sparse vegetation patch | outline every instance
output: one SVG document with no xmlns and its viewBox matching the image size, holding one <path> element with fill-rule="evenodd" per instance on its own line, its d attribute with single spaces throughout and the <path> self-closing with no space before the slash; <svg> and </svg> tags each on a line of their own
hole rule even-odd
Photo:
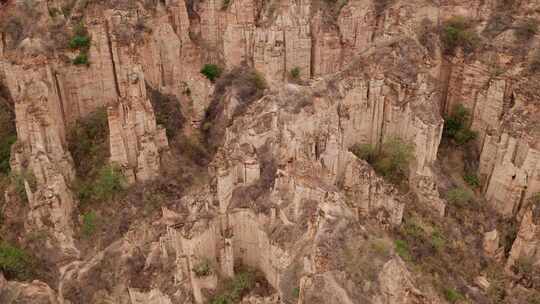
<svg viewBox="0 0 540 304">
<path fill-rule="evenodd" d="M 214 297 L 211 297 L 210 304 L 230 304 L 239 303 L 241 299 L 258 285 L 260 284 L 264 285 L 268 285 L 262 274 L 252 269 L 244 268 L 237 270 L 235 276 L 231 279 L 226 281 L 223 286 Z"/>
<path fill-rule="evenodd" d="M 211 82 L 213 82 L 218 78 L 219 78 L 222 72 L 222 69 L 218 66 L 215 64 L 205 64 L 203 68 L 201 70 L 201 74 L 202 74 L 208 78 Z"/>
<path fill-rule="evenodd" d="M 379 151 L 371 145 L 355 145 L 351 147 L 351 150 L 356 156 L 365 160 L 372 165 L 376 172 L 389 181 L 397 185 L 403 185 L 403 183 L 407 181 L 409 172 L 409 166 L 414 157 L 414 146 L 411 144 L 397 138 L 392 138 L 383 143 L 382 147 Z"/>
<path fill-rule="evenodd" d="M 445 53 L 449 55 L 453 55 L 457 48 L 461 48 L 465 53 L 471 53 L 479 45 L 480 41 L 478 34 L 474 30 L 472 22 L 460 16 L 455 16 L 447 21 L 443 26 L 440 35 L 444 50 Z"/>
<path fill-rule="evenodd" d="M 23 280 L 27 279 L 31 276 L 32 272 L 32 264 L 33 264 L 31 256 L 22 249 L 12 245 L 0 239 L 0 271 L 5 275 L 8 280 L 12 279 L 19 280 Z"/>
<path fill-rule="evenodd" d="M 443 133 L 443 137 L 450 140 L 454 143 L 458 145 L 463 145 L 472 140 L 476 138 L 477 134 L 469 128 L 469 123 L 471 114 L 469 110 L 464 107 L 464 106 L 460 104 L 455 106 L 450 115 L 445 118 Z"/>
</svg>

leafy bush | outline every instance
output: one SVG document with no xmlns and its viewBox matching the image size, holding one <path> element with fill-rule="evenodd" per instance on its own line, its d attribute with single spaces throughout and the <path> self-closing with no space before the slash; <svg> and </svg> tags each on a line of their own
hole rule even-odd
<svg viewBox="0 0 540 304">
<path fill-rule="evenodd" d="M 85 53 L 79 53 L 73 60 L 73 64 L 76 65 L 89 65 L 88 55 Z"/>
<path fill-rule="evenodd" d="M 32 260 L 29 254 L 28 254 L 23 250 L 9 244 L 4 241 L 0 241 L 0 271 L 5 275 L 8 280 L 12 279 L 23 280 L 27 279 L 31 275 L 32 271 Z"/>
<path fill-rule="evenodd" d="M 402 140 L 395 138 L 383 143 L 381 151 L 377 156 L 374 167 L 376 171 L 383 175 L 383 176 L 396 184 L 400 183 L 407 179 L 410 161 L 413 159 L 414 148 L 411 144 L 403 142 Z"/>
<path fill-rule="evenodd" d="M 414 159 L 414 146 L 401 140 L 396 138 L 393 138 L 383 143 L 381 150 L 378 152 L 372 145 L 366 144 L 361 145 L 359 144 L 353 145 L 350 149 L 356 156 L 365 160 L 372 165 L 376 172 L 391 182 L 399 184 L 407 180 L 409 167 L 410 162 Z"/>
<path fill-rule="evenodd" d="M 534 19 L 528 19 L 519 23 L 516 27 L 514 31 L 514 36 L 515 34 L 516 39 L 523 41 L 527 41 L 533 38 L 538 32 L 538 27 L 539 27 L 538 23 L 539 22 Z"/>
<path fill-rule="evenodd" d="M 374 146 L 370 144 L 354 144 L 350 149 L 350 151 L 358 157 L 358 158 L 366 160 L 368 163 L 373 164 L 375 161 L 377 156 L 377 152 Z"/>
<path fill-rule="evenodd" d="M 455 106 L 451 114 L 452 115 L 447 116 L 444 123 L 443 133 L 443 137 L 451 140 L 458 145 L 463 145 L 472 140 L 476 138 L 476 132 L 472 131 L 468 126 L 470 118 L 470 111 L 460 104 Z"/>
<path fill-rule="evenodd" d="M 480 186 L 480 182 L 478 177 L 476 174 L 472 173 L 467 173 L 469 174 L 465 174 L 464 179 L 466 183 L 470 186 L 474 188 L 476 188 Z"/>
<path fill-rule="evenodd" d="M 90 45 L 90 39 L 88 36 L 74 35 L 76 36 L 72 37 L 69 43 L 69 47 L 72 49 L 87 49 Z"/>
<path fill-rule="evenodd" d="M 246 294 L 255 287 L 256 279 L 256 273 L 251 270 L 242 270 L 237 273 L 234 277 L 225 284 L 225 288 L 217 295 L 211 299 L 210 304 L 229 304 L 238 303 L 242 298 Z"/>
<path fill-rule="evenodd" d="M 79 182 L 76 186 L 78 197 L 81 202 L 100 202 L 109 201 L 122 194 L 126 186 L 125 178 L 121 172 L 116 166 L 106 165 L 101 168 L 94 180 L 79 181 Z"/>
<path fill-rule="evenodd" d="M 218 66 L 214 64 L 205 64 L 203 68 L 199 71 L 211 81 L 213 82 L 218 78 L 219 78 L 222 72 L 221 68 Z"/>
<path fill-rule="evenodd" d="M 435 250 L 440 250 L 444 248 L 446 244 L 446 240 L 439 230 L 437 230 L 433 232 L 431 236 L 430 243 Z"/>
<path fill-rule="evenodd" d="M 93 186 L 93 198 L 97 200 L 102 200 L 104 201 L 112 199 L 115 195 L 124 190 L 125 184 L 125 178 L 118 167 L 108 165 L 110 166 L 105 166 L 101 169 L 95 182 Z"/>
<path fill-rule="evenodd" d="M 445 299 L 452 303 L 454 303 L 464 298 L 462 294 L 456 290 L 452 288 L 446 288 L 444 292 Z"/>
<path fill-rule="evenodd" d="M 91 211 L 84 214 L 83 214 L 82 219 L 83 221 L 81 230 L 84 237 L 89 237 L 94 234 L 94 233 L 96 229 L 97 221 L 97 216 L 95 212 Z"/>
<path fill-rule="evenodd" d="M 395 248 L 396 252 L 403 260 L 410 261 L 411 259 L 411 257 L 408 244 L 407 241 L 403 240 L 396 240 L 395 243 Z"/>
<path fill-rule="evenodd" d="M 443 47 L 446 54 L 454 54 L 455 50 L 459 47 L 466 53 L 470 53 L 476 48 L 479 43 L 480 39 L 476 32 L 472 29 L 472 25 L 470 21 L 466 20 L 464 17 L 456 16 L 447 21 L 444 25 L 440 36 Z"/>
<path fill-rule="evenodd" d="M 294 67 L 296 68 L 291 69 L 290 74 L 291 78 L 294 80 L 295 80 L 299 79 L 301 71 L 299 67 Z"/>
<path fill-rule="evenodd" d="M 74 27 L 74 36 L 70 39 L 69 43 L 69 47 L 74 50 L 79 50 L 79 54 L 73 59 L 73 65 L 88 65 L 89 63 L 88 55 L 88 51 L 90 47 L 91 39 L 88 34 L 86 28 L 83 23 L 80 23 Z"/>
<path fill-rule="evenodd" d="M 204 277 L 210 275 L 211 273 L 210 261 L 207 259 L 203 259 L 200 263 L 194 266 L 192 270 L 198 278 L 199 277 Z"/>
<path fill-rule="evenodd" d="M 463 207 L 466 203 L 470 202 L 473 198 L 473 194 L 469 191 L 465 189 L 461 188 L 455 188 L 447 192 L 446 196 L 448 201 L 453 204 L 459 206 Z"/>
</svg>

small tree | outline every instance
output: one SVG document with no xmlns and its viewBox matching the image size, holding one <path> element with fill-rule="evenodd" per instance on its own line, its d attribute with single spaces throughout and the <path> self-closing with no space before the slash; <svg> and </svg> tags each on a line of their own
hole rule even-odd
<svg viewBox="0 0 540 304">
<path fill-rule="evenodd" d="M 209 79 L 209 80 L 213 82 L 218 78 L 219 78 L 222 72 L 221 68 L 218 66 L 214 64 L 205 64 L 203 68 L 201 69 L 201 73 Z"/>
</svg>

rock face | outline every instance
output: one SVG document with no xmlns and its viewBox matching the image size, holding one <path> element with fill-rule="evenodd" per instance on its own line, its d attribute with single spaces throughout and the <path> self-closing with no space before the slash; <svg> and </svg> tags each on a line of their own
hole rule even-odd
<svg viewBox="0 0 540 304">
<path fill-rule="evenodd" d="M 77 257 L 78 253 L 73 237 L 73 225 L 71 214 L 76 206 L 76 202 L 68 186 L 75 176 L 71 157 L 66 148 L 66 140 L 64 118 L 62 104 L 55 82 L 52 71 L 46 68 L 42 69 L 27 70 L 4 63 L 3 67 L 15 106 L 18 143 L 12 147 L 11 167 L 23 184 L 30 209 L 25 225 L 27 232 L 46 231 L 50 234 L 51 247 L 59 250 L 61 256 Z"/>
<path fill-rule="evenodd" d="M 0 201 L 1 213 L 25 201 L 21 231 L 12 242 L 32 243 L 36 235 L 42 236 L 44 254 L 40 257 L 51 270 L 49 277 L 29 282 L 14 281 L 0 262 L 0 302 L 65 304 L 96 303 L 156 304 L 207 303 L 224 293 L 246 269 L 257 269 L 254 289 L 230 295 L 226 303 L 445 303 L 441 296 L 488 304 L 496 282 L 487 273 L 495 263 L 505 264 L 508 274 L 525 258 L 536 268 L 540 262 L 538 194 L 540 190 L 539 57 L 532 51 L 539 43 L 534 24 L 538 21 L 539 1 L 489 1 L 365 0 L 331 1 L 250 0 L 80 1 L 29 1 L 0 1 L 0 103 L 15 112 L 17 140 L 10 152 L 11 179 L 0 179 L 6 199 Z M 82 171 L 75 166 L 67 136 L 80 120 L 106 108 L 108 127 L 107 161 L 127 179 L 130 189 L 92 205 L 85 204 Z M 472 144 L 447 148 L 467 152 L 466 171 L 457 169 L 442 177 L 439 146 L 453 144 L 447 137 L 443 142 L 444 120 L 460 104 L 470 113 L 464 124 L 477 134 Z M 379 154 L 394 139 L 411 145 L 414 150 L 402 183 L 394 186 L 376 165 L 352 153 L 353 147 L 370 147 Z M 443 279 L 436 274 L 448 259 L 424 269 L 417 263 L 434 260 L 433 253 L 466 261 L 469 255 L 481 261 L 481 271 L 472 267 L 466 275 L 450 268 Z M 480 186 L 471 196 L 481 203 L 472 207 L 472 199 L 459 206 L 446 187 L 467 187 L 463 175 L 478 175 Z M 200 72 L 207 63 L 223 69 L 223 76 L 210 80 Z M 515 282 L 504 293 L 518 301 L 522 282 Z M 497 220 L 516 224 L 516 236 L 511 231 L 492 227 Z M 473 214 L 494 210 L 489 223 L 477 223 Z M 96 185 L 117 190 L 110 178 Z M 460 225 L 441 237 L 440 230 L 451 224 Z M 419 217 L 427 217 L 425 225 L 416 224 Z M 120 217 L 118 227 L 108 224 Z"/>
<path fill-rule="evenodd" d="M 124 174 L 131 182 L 155 179 L 160 173 L 160 152 L 168 147 L 166 132 L 163 127 L 156 125 L 156 120 L 152 106 L 147 96 L 143 73 L 139 67 L 135 67 L 131 70 L 125 72 L 125 92 L 118 102 L 108 108 L 108 117 L 110 133 L 110 141 L 111 161 L 121 166 Z"/>
</svg>

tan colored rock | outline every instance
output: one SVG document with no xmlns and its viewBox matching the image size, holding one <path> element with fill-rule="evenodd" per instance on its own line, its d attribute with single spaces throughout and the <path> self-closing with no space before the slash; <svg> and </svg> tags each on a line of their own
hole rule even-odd
<svg viewBox="0 0 540 304">
<path fill-rule="evenodd" d="M 488 290 L 490 286 L 490 282 L 488 280 L 485 276 L 479 276 L 475 278 L 474 281 L 476 285 L 476 286 L 480 287 L 483 291 L 487 291 Z"/>
<path fill-rule="evenodd" d="M 56 87 L 52 71 L 48 68 L 40 68 L 24 70 L 20 67 L 4 64 L 3 67 L 7 80 L 8 87 L 15 102 L 15 107 L 18 142 L 12 147 L 11 164 L 13 171 L 24 179 L 26 191 L 26 195 L 30 208 L 25 226 L 27 231 L 47 231 L 52 238 L 48 244 L 49 248 L 64 258 L 78 256 L 78 251 L 74 246 L 72 212 L 77 205 L 68 186 L 73 180 L 75 174 L 71 157 L 66 147 L 65 124 L 61 99 Z"/>
<path fill-rule="evenodd" d="M 35 280 L 31 282 L 22 282 L 6 281 L 2 274 L 0 272 L 0 303 L 41 304 L 56 304 L 60 303 L 56 299 L 56 293 L 48 285 L 40 281 Z"/>
<path fill-rule="evenodd" d="M 540 206 L 537 204 L 530 204 L 525 210 L 521 219 L 517 236 L 512 246 L 506 265 L 507 268 L 510 268 L 521 258 L 531 259 L 535 266 L 540 263 L 540 240 L 538 236 L 540 229 L 540 214 L 539 216 Z"/>
<path fill-rule="evenodd" d="M 501 249 L 499 245 L 500 238 L 497 230 L 495 228 L 494 230 L 487 232 L 484 234 L 483 243 L 483 247 L 484 253 L 488 256 L 493 258 L 498 256 L 501 252 Z"/>
<path fill-rule="evenodd" d="M 127 82 L 125 86 L 125 95 L 119 100 L 117 105 L 109 107 L 108 114 L 110 137 L 110 145 L 111 161 L 121 166 L 124 173 L 131 182 L 138 181 L 144 181 L 156 178 L 160 172 L 160 153 L 169 146 L 164 127 L 156 125 L 155 116 L 150 102 L 147 96 L 142 72 L 139 66 L 125 71 Z"/>
</svg>

